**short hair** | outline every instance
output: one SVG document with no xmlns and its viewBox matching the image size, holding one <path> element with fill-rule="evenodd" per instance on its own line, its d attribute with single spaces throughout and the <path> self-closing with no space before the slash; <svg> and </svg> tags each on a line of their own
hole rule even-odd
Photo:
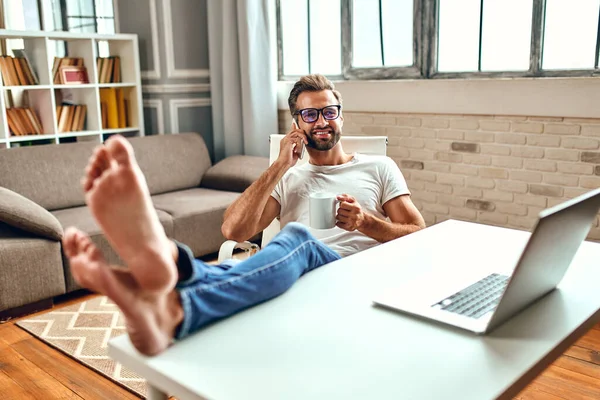
<svg viewBox="0 0 600 400">
<path fill-rule="evenodd" d="M 288 103 L 291 114 L 293 118 L 297 111 L 297 100 L 300 94 L 306 91 L 315 92 L 325 90 L 331 90 L 334 95 L 340 104 L 342 104 L 342 96 L 335 88 L 334 84 L 324 76 L 320 74 L 312 74 L 301 77 L 295 84 L 291 91 L 288 99 Z"/>
</svg>

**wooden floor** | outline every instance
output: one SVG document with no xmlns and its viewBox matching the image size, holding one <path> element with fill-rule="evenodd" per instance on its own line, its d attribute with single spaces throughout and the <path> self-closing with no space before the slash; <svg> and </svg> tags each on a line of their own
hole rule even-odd
<svg viewBox="0 0 600 400">
<path fill-rule="evenodd" d="M 96 400 L 117 399 L 138 399 L 136 396 L 67 356 L 45 344 L 15 325 L 19 319 L 15 319 L 0 325 L 0 396 L 1 400 L 54 399 L 92 399 Z M 600 399 L 600 323 L 592 329 L 514 399 L 523 400 L 555 400 Z M 75 299 L 71 299 L 57 306 L 60 307 L 89 298 L 95 295 L 87 295 Z"/>
</svg>

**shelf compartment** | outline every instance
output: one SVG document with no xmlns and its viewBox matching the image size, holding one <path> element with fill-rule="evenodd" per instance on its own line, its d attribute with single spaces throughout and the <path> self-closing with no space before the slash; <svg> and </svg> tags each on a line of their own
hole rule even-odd
<svg viewBox="0 0 600 400">
<path fill-rule="evenodd" d="M 98 89 L 94 87 L 75 87 L 73 88 L 55 89 L 55 100 L 56 132 L 61 136 L 68 133 L 73 133 L 72 131 L 64 132 L 60 132 L 59 128 L 65 129 L 65 122 L 60 122 L 61 116 L 56 113 L 58 107 L 65 105 L 86 105 L 85 114 L 84 131 L 97 131 L 101 130 L 98 112 Z"/>
<path fill-rule="evenodd" d="M 47 67 L 48 63 L 47 40 L 46 38 L 23 38 L 23 48 L 31 65 L 32 71 L 38 79 L 39 85 L 48 85 L 50 84 L 50 74 Z M 35 87 L 38 85 L 32 85 Z"/>
<path fill-rule="evenodd" d="M 86 69 L 89 82 L 93 84 L 97 82 L 95 79 L 95 56 L 94 41 L 91 39 L 74 39 L 66 40 L 64 42 L 66 46 L 66 53 L 64 57 L 77 58 L 83 58 L 83 65 Z M 62 58 L 60 55 L 50 54 L 49 61 L 50 75 L 52 71 L 54 63 L 54 57 L 58 57 Z M 59 41 L 49 40 L 50 44 L 47 48 L 54 49 Z M 50 81 L 54 83 L 54 77 L 52 76 Z M 60 84 L 54 84 L 58 86 Z"/>
<path fill-rule="evenodd" d="M 136 57 L 138 51 L 134 47 L 135 42 L 130 40 L 113 39 L 104 41 L 98 40 L 97 43 L 107 43 L 109 56 L 118 56 L 120 60 L 120 82 L 135 82 L 137 78 L 137 74 L 136 71 L 139 70 L 139 61 Z M 99 70 L 96 73 L 96 82 L 100 82 L 97 78 Z"/>
<path fill-rule="evenodd" d="M 18 107 L 29 107 L 36 114 L 42 126 L 42 135 L 51 135 L 55 133 L 52 107 L 51 102 L 51 89 L 39 89 L 36 85 L 34 90 L 28 89 L 33 86 L 25 86 L 23 87 L 14 87 L 7 91 L 11 98 L 12 98 L 13 104 L 5 104 L 5 108 Z M 11 140 L 13 138 L 19 136 L 11 136 Z M 6 111 L 4 115 L 6 118 Z"/>
<path fill-rule="evenodd" d="M 140 125 L 137 111 L 139 108 L 139 100 L 137 94 L 137 88 L 134 86 L 121 86 L 115 87 L 111 85 L 110 87 L 103 87 L 99 89 L 100 97 L 101 117 L 103 120 L 101 124 L 103 130 L 110 131 L 124 129 L 127 131 L 138 129 Z M 103 113 L 108 113 L 103 118 Z"/>
</svg>

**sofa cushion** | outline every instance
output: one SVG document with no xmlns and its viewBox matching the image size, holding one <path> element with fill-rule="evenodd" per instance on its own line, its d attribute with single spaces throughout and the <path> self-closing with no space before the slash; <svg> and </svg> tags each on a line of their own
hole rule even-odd
<svg viewBox="0 0 600 400">
<path fill-rule="evenodd" d="M 61 240 L 63 234 L 63 230 L 58 220 L 49 212 L 37 204 L 17 193 L 8 189 L 0 187 L 0 221 L 14 227 L 45 238 L 57 241 Z"/>
<path fill-rule="evenodd" d="M 202 188 L 196 188 L 183 191 L 168 193 L 152 196 L 155 207 L 168 213 L 173 217 L 173 238 L 189 246 L 196 257 L 219 251 L 220 246 L 225 240 L 221 233 L 224 211 L 241 193 L 231 192 Z"/>
<path fill-rule="evenodd" d="M 200 135 L 195 133 L 187 133 L 183 134 L 161 135 L 132 138 L 130 140 L 139 164 L 145 176 L 151 194 L 157 194 L 196 187 L 200 185 L 202 177 L 211 165 L 210 157 L 204 141 Z"/>
<path fill-rule="evenodd" d="M 24 196 L 48 210 L 84 205 L 84 197 L 80 182 L 84 169 L 93 150 L 98 143 L 86 142 L 84 143 L 69 143 L 57 145 L 44 145 L 5 149 L 0 149 L 0 181 L 0 186 L 7 188 Z"/>
<path fill-rule="evenodd" d="M 87 206 L 73 208 L 53 211 L 52 213 L 60 222 L 65 229 L 69 226 L 74 226 L 89 235 L 92 241 L 101 251 L 108 263 L 123 265 L 123 263 L 103 234 Z M 171 216 L 164 212 L 157 210 L 158 217 L 165 230 L 166 235 L 171 237 L 173 230 L 173 222 Z M 67 259 L 63 258 L 65 269 L 65 276 L 66 288 L 68 292 L 78 289 L 79 287 L 71 276 L 69 264 Z"/>
<path fill-rule="evenodd" d="M 0 292 L 0 311 L 46 299 L 65 293 L 65 285 L 63 267 L 61 257 L 60 242 L 31 236 L 27 233 L 5 224 L 0 223 L 0 280 L 2 284 Z"/>
<path fill-rule="evenodd" d="M 242 192 L 258 179 L 263 172 L 269 167 L 269 158 L 241 155 L 227 157 L 208 169 L 201 182 L 201 186 L 213 189 Z"/>
</svg>

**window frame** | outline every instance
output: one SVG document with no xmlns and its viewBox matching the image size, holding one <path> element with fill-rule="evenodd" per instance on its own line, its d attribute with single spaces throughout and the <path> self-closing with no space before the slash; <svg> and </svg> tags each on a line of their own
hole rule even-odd
<svg viewBox="0 0 600 400">
<path fill-rule="evenodd" d="M 542 69 L 543 43 L 546 0 L 533 0 L 532 15 L 532 24 L 529 69 L 525 71 L 480 71 L 458 72 L 441 72 L 437 70 L 439 13 L 439 0 L 414 0 L 413 31 L 413 54 L 414 64 L 410 67 L 390 67 L 362 68 L 352 67 L 352 0 L 340 0 L 341 11 L 341 39 L 342 75 L 327 75 L 331 80 L 365 80 L 374 79 L 378 80 L 395 79 L 454 79 L 495 78 L 540 78 L 563 77 L 593 77 L 600 76 L 599 54 L 600 48 L 600 11 L 596 42 L 595 69 L 566 70 L 556 69 Z M 280 0 L 276 0 L 277 43 L 278 49 L 278 76 L 280 81 L 297 80 L 300 76 L 283 75 L 283 51 L 282 30 L 280 16 Z M 479 62 L 481 64 L 481 41 L 480 39 Z M 481 14 L 483 11 L 483 0 L 482 1 Z M 311 0 L 306 0 L 308 6 Z"/>
<path fill-rule="evenodd" d="M 422 43 L 424 35 L 422 35 L 423 23 L 423 11 L 421 5 L 425 5 L 428 1 L 420 0 L 413 0 L 413 65 L 405 67 L 352 67 L 353 50 L 352 31 L 352 12 L 353 14 L 352 0 L 341 0 L 341 24 L 342 30 L 341 34 L 342 40 L 342 75 L 347 79 L 387 79 L 410 78 L 414 79 L 422 77 L 424 63 L 422 57 L 423 51 L 425 48 Z"/>
</svg>

